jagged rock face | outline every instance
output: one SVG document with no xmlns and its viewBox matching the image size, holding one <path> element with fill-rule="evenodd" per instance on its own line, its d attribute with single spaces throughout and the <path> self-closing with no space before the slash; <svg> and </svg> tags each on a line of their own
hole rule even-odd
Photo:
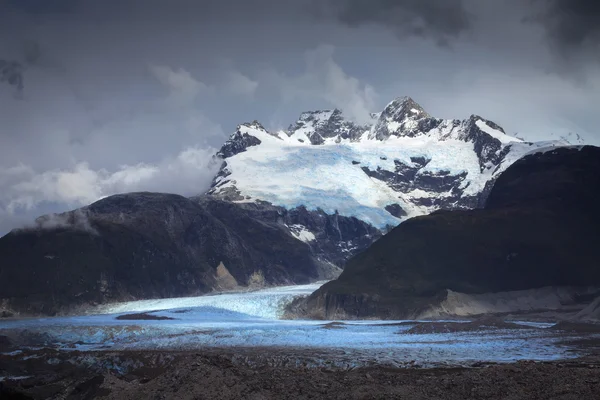
<svg viewBox="0 0 600 400">
<path fill-rule="evenodd" d="M 303 207 L 298 207 L 290 210 L 263 202 L 256 203 L 241 203 L 231 206 L 238 208 L 255 220 L 276 226 L 282 229 L 298 240 L 308 245 L 311 253 L 319 259 L 337 266 L 343 266 L 347 259 L 368 247 L 374 241 L 381 237 L 381 232 L 367 223 L 351 217 L 344 217 L 337 214 L 328 215 L 321 210 L 310 211 Z M 222 208 L 221 202 L 216 202 L 208 196 L 193 198 L 201 204 L 214 215 L 218 215 L 227 224 L 235 224 L 235 214 L 227 215 L 222 213 L 221 209 L 214 209 L 217 205 Z"/>
<path fill-rule="evenodd" d="M 218 154 L 224 159 L 223 166 L 213 181 L 209 195 L 235 202 L 252 202 L 263 201 L 289 210 L 304 205 L 309 212 L 321 209 L 326 213 L 358 218 L 383 231 L 409 218 L 430 213 L 436 210 L 473 209 L 483 204 L 497 176 L 521 156 L 540 147 L 565 145 L 561 142 L 528 143 L 507 135 L 497 124 L 474 115 L 464 121 L 435 119 L 408 96 L 393 100 L 381 113 L 372 114 L 373 122 L 363 126 L 347 119 L 340 110 L 332 110 L 305 112 L 286 132 L 269 132 L 257 123 L 240 125 Z"/>
<path fill-rule="evenodd" d="M 238 126 L 236 132 L 230 136 L 230 137 L 217 153 L 217 156 L 223 158 L 228 158 L 245 151 L 248 147 L 260 145 L 261 141 L 257 138 L 248 134 L 247 132 L 241 132 L 240 130 L 242 126 Z M 256 121 L 249 124 L 243 124 L 244 127 L 264 130 L 264 127 Z"/>
<path fill-rule="evenodd" d="M 498 166 L 506 156 L 509 150 L 510 152 L 510 147 L 505 147 L 501 141 L 497 138 L 482 134 L 482 131 L 479 125 L 483 123 L 492 129 L 505 134 L 504 130 L 499 126 L 491 121 L 487 121 L 477 116 L 471 116 L 466 124 L 465 135 L 465 139 L 474 143 L 474 149 L 478 157 L 482 172 L 487 166 Z"/>
<path fill-rule="evenodd" d="M 190 199 L 175 195 L 151 193 L 134 193 L 112 196 L 73 212 L 38 219 L 39 228 L 15 231 L 0 239 L 0 254 L 2 261 L 0 272 L 0 311 L 28 314 L 50 314 L 66 311 L 75 306 L 136 299 L 196 295 L 225 288 L 255 286 L 258 275 L 266 285 L 298 284 L 336 277 L 346 259 L 366 247 L 381 235 L 379 231 L 357 219 L 308 211 L 302 208 L 288 210 L 262 203 L 236 204 L 206 196 Z"/>
<path fill-rule="evenodd" d="M 400 225 L 350 261 L 339 278 L 325 285 L 306 300 L 295 302 L 290 311 L 295 314 L 317 316 L 324 318 L 417 318 L 426 314 L 433 308 L 442 309 L 451 292 L 474 294 L 527 290 L 548 287 L 592 287 L 600 288 L 600 270 L 597 259 L 597 246 L 600 241 L 600 217 L 595 207 L 600 191 L 600 147 L 585 146 L 572 148 L 563 148 L 528 155 L 511 166 L 499 177 L 490 194 L 484 209 L 465 211 L 439 211 L 427 216 L 414 218 Z"/>
<path fill-rule="evenodd" d="M 298 121 L 288 127 L 288 134 L 293 135 L 299 132 L 304 132 L 312 145 L 321 145 L 325 143 L 327 139 L 334 139 L 335 143 L 339 143 L 343 140 L 356 141 L 360 139 L 360 137 L 368 128 L 344 119 L 341 110 L 335 109 L 334 110 L 314 111 L 302 113 Z"/>
<path fill-rule="evenodd" d="M 421 106 L 408 97 L 403 97 L 395 100 L 388 105 L 380 115 L 379 119 L 374 128 L 372 135 L 378 140 L 387 140 L 391 135 L 400 136 L 414 136 L 423 131 L 423 129 L 419 129 L 419 121 L 425 120 L 420 127 L 423 128 L 429 128 L 428 123 L 431 123 L 431 117 Z"/>
<path fill-rule="evenodd" d="M 224 144 L 220 150 L 217 154 L 220 157 L 224 158 L 231 157 L 241 152 L 246 151 L 247 147 L 259 145 L 261 144 L 261 141 L 258 139 L 245 133 L 239 133 L 239 132 Z"/>
</svg>

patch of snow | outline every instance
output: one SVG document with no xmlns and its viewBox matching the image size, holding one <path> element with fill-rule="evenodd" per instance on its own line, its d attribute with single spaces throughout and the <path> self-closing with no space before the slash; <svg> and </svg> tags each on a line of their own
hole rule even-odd
<svg viewBox="0 0 600 400">
<path fill-rule="evenodd" d="M 387 126 L 389 131 L 392 132 L 397 132 L 401 127 L 401 123 L 393 120 L 389 121 L 388 120 Z"/>
<path fill-rule="evenodd" d="M 315 240 L 316 239 L 314 234 L 305 227 L 303 225 L 297 224 L 295 225 L 289 226 L 291 234 L 299 240 L 308 243 Z"/>
<path fill-rule="evenodd" d="M 19 380 L 23 380 L 31 378 L 33 376 L 0 376 L 0 382 L 11 380 L 15 381 Z"/>
<path fill-rule="evenodd" d="M 523 140 L 518 138 L 507 135 L 501 131 L 491 127 L 485 122 L 481 120 L 477 120 L 475 125 L 484 132 L 497 139 L 502 143 L 507 144 L 513 142 L 523 142 Z"/>
<path fill-rule="evenodd" d="M 546 153 L 554 151 L 561 148 L 565 148 L 577 150 L 581 150 L 585 147 L 587 146 L 583 145 L 558 145 L 555 143 L 553 143 L 548 146 L 538 147 L 538 148 L 524 154 L 524 156 L 527 155 L 535 154 L 540 153 Z"/>
<path fill-rule="evenodd" d="M 418 122 L 415 120 L 409 119 L 404 122 L 404 128 L 408 130 L 413 130 L 418 127 Z"/>
<path fill-rule="evenodd" d="M 422 190 L 423 189 L 415 189 L 405 194 L 411 198 L 432 198 L 443 197 L 439 195 L 439 194 Z"/>
</svg>

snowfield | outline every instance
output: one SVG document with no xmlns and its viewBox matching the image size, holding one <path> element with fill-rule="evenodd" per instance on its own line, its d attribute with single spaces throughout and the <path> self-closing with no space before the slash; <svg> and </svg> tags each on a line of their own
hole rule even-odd
<svg viewBox="0 0 600 400">
<path fill-rule="evenodd" d="M 209 193 L 217 195 L 235 192 L 239 194 L 238 202 L 264 201 L 289 209 L 304 205 L 309 210 L 321 209 L 328 214 L 338 213 L 344 216 L 355 217 L 381 229 L 389 225 L 394 226 L 409 218 L 430 213 L 441 207 L 462 208 L 461 199 L 474 198 L 483 192 L 486 185 L 522 156 L 538 149 L 566 145 L 561 141 L 530 143 L 506 134 L 494 124 L 474 116 L 466 121 L 433 119 L 410 99 L 400 98 L 389 104 L 383 114 L 374 114 L 373 125 L 361 127 L 343 119 L 339 111 L 320 111 L 303 113 L 298 121 L 287 131 L 269 132 L 257 122 L 239 125 L 230 142 L 250 137 L 259 142 L 250 144 L 225 158 L 226 166 L 213 183 L 213 187 Z M 396 203 L 406 215 L 393 215 L 384 208 Z M 404 168 L 414 168 L 416 176 L 402 176 Z M 432 126 L 420 132 L 419 122 L 429 121 Z M 406 190 L 394 184 L 394 176 L 399 177 Z M 444 182 L 455 178 L 455 185 L 449 188 Z M 298 237 L 299 240 L 308 241 L 307 237 Z M 493 161 L 481 162 L 488 158 Z"/>
</svg>

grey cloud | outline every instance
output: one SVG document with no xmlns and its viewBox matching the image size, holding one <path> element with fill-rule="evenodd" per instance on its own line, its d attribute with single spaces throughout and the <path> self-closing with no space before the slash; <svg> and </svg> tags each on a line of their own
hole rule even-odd
<svg viewBox="0 0 600 400">
<path fill-rule="evenodd" d="M 567 72 L 577 70 L 585 69 L 585 63 L 589 60 L 596 62 L 600 60 L 600 2 L 593 0 L 531 0 L 535 8 L 528 13 L 524 20 L 541 24 L 546 34 L 547 42 L 556 55 L 569 63 Z M 557 65 L 564 68 L 561 72 L 565 72 L 564 65 Z"/>
<path fill-rule="evenodd" d="M 449 40 L 456 38 L 471 27 L 471 17 L 461 0 L 374 0 L 370 1 L 354 0 L 331 0 L 316 2 L 315 9 L 319 15 L 337 18 L 341 22 L 350 26 L 359 26 L 367 24 L 379 24 L 391 28 L 401 36 L 416 36 L 435 39 L 439 44 L 447 44 Z"/>
<path fill-rule="evenodd" d="M 599 46 L 600 42 L 600 2 L 593 0 L 547 0 L 548 4 L 548 9 L 542 16 L 542 22 L 547 30 L 550 37 L 554 42 L 558 46 L 565 49 L 576 48 L 587 45 Z"/>
<path fill-rule="evenodd" d="M 321 45 L 313 49 L 306 51 L 304 55 L 305 69 L 301 74 L 293 75 L 273 70 L 266 72 L 262 77 L 265 81 L 275 86 L 285 101 L 289 103 L 298 98 L 307 98 L 313 101 L 316 109 L 323 101 L 325 107 L 337 108 L 342 109 L 348 117 L 358 122 L 365 123 L 371 120 L 370 114 L 376 109 L 376 101 L 377 95 L 373 87 L 348 74 L 333 58 L 335 49 L 333 45 Z"/>
<path fill-rule="evenodd" d="M 156 164 L 123 165 L 115 171 L 109 171 L 105 169 L 94 170 L 85 162 L 79 163 L 67 169 L 50 170 L 39 173 L 29 166 L 23 164 L 9 168 L 0 168 L 0 185 L 3 189 L 0 195 L 0 210 L 12 215 L 35 208 L 45 202 L 67 204 L 72 207 L 79 207 L 93 202 L 111 194 L 136 191 L 165 191 L 181 193 L 196 194 L 209 184 L 220 165 L 219 160 L 213 156 L 217 150 L 212 148 L 189 148 L 172 158 L 168 158 Z"/>
<path fill-rule="evenodd" d="M 185 105 L 191 103 L 202 93 L 209 93 L 213 90 L 209 86 L 193 77 L 189 72 L 182 68 L 175 70 L 167 66 L 150 65 L 150 71 L 169 92 L 169 96 L 168 100 L 176 105 Z"/>
<path fill-rule="evenodd" d="M 24 69 L 23 65 L 18 62 L 14 61 L 9 61 L 0 59 L 0 83 L 5 82 L 14 87 L 20 91 L 23 89 L 24 85 L 23 71 Z"/>
<path fill-rule="evenodd" d="M 3 0 L 0 5 L 15 10 L 25 12 L 35 15 L 53 14 L 71 12 L 75 10 L 77 5 L 80 1 L 78 0 L 54 0 L 50 1 L 44 0 Z"/>
<path fill-rule="evenodd" d="M 48 230 L 60 228 L 69 228 L 90 233 L 94 235 L 98 235 L 97 230 L 91 225 L 88 214 L 84 209 L 76 209 L 73 213 L 61 214 L 52 213 L 39 217 L 31 224 L 27 224 L 21 228 L 25 230 L 30 229 L 48 229 Z"/>
<path fill-rule="evenodd" d="M 255 93 L 258 88 L 259 84 L 258 82 L 253 80 L 240 72 L 235 70 L 229 70 L 225 75 L 225 79 L 226 81 L 224 87 L 225 90 L 234 95 L 238 95 L 252 97 Z"/>
</svg>

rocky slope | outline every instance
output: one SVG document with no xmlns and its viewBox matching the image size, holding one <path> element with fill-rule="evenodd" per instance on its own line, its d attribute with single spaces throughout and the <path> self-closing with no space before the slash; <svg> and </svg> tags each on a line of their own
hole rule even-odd
<svg viewBox="0 0 600 400">
<path fill-rule="evenodd" d="M 499 298 L 481 297 L 484 293 L 509 292 L 501 295 L 509 308 L 498 311 L 513 311 L 521 308 L 554 307 L 555 303 L 573 303 L 591 298 L 600 286 L 600 266 L 597 255 L 597 247 L 600 242 L 600 215 L 595 208 L 600 192 L 600 147 L 585 146 L 558 149 L 528 155 L 511 166 L 499 177 L 490 194 L 484 209 L 465 211 L 443 211 L 412 219 L 400 225 L 365 251 L 350 260 L 340 278 L 325 285 L 307 299 L 296 302 L 290 309 L 291 313 L 328 318 L 410 318 L 433 315 L 477 313 L 477 305 L 498 303 Z M 546 303 L 540 301 L 542 293 L 530 290 L 544 287 L 561 287 Z"/>
<path fill-rule="evenodd" d="M 303 205 L 310 211 L 320 209 L 327 213 L 355 217 L 383 230 L 411 217 L 430 213 L 439 209 L 471 209 L 482 205 L 495 179 L 511 164 L 526 153 L 541 147 L 564 145 L 564 141 L 529 143 L 507 135 L 497 124 L 474 115 L 465 120 L 443 120 L 432 117 L 410 97 L 394 99 L 381 113 L 373 114 L 371 124 L 359 125 L 346 119 L 340 110 L 330 110 L 306 112 L 285 131 L 269 132 L 257 121 L 239 126 L 218 154 L 224 161 L 220 171 L 214 180 L 209 195 L 239 203 L 263 201 L 288 209 Z"/>
<path fill-rule="evenodd" d="M 338 267 L 352 251 L 338 244 L 370 242 L 380 234 L 377 230 L 356 219 L 312 213 L 308 215 L 303 209 L 287 210 L 259 204 L 241 206 L 212 198 L 189 199 L 175 195 L 151 193 L 133 193 L 109 197 L 81 209 L 60 215 L 40 217 L 35 228 L 14 231 L 0 239 L 0 253 L 2 260 L 0 271 L 0 311 L 27 314 L 51 314 L 79 306 L 131 299 L 184 296 L 245 287 L 299 283 L 332 278 L 339 273 Z M 306 235 L 303 226 L 309 226 L 318 236 Z"/>
</svg>

